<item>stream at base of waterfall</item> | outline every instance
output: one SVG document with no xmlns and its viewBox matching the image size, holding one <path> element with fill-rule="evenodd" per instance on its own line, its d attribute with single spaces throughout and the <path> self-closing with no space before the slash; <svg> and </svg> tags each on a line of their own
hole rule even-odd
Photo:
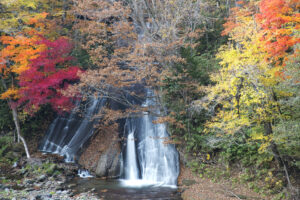
<svg viewBox="0 0 300 200">
<path fill-rule="evenodd" d="M 152 199 L 159 200 L 180 200 L 182 199 L 179 192 L 178 192 L 177 188 L 166 187 L 154 185 L 132 186 L 133 187 L 124 186 L 123 182 L 119 180 L 105 180 L 97 178 L 89 178 L 83 179 L 78 177 L 70 181 L 68 184 L 73 185 L 72 189 L 77 193 L 83 193 L 89 191 L 95 192 L 99 198 L 106 200 L 154 200 Z"/>
</svg>

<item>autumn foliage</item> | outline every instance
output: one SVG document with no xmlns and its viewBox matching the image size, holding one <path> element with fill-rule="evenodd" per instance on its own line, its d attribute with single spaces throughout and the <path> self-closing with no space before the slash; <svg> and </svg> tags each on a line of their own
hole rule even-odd
<svg viewBox="0 0 300 200">
<path fill-rule="evenodd" d="M 41 14 L 29 20 L 26 24 L 34 27 L 30 28 L 26 28 L 21 32 L 19 32 L 13 35 L 5 35 L 0 37 L 0 42 L 5 47 L 1 50 L 0 59 L 0 66 L 1 78 L 4 80 L 13 77 L 17 79 L 20 74 L 30 68 L 30 61 L 38 57 L 45 47 L 45 46 L 41 44 L 36 44 L 45 29 L 45 25 L 39 21 L 46 18 L 47 14 Z M 15 99 L 19 98 L 18 97 L 18 86 L 13 81 L 7 91 L 0 95 L 2 99 L 8 98 Z"/>
<path fill-rule="evenodd" d="M 297 11 L 299 10 L 300 6 L 299 1 L 295 0 L 262 0 L 259 5 L 260 11 L 256 16 L 256 21 L 261 26 L 263 34 L 261 40 L 264 45 L 266 50 L 269 54 L 269 59 L 277 61 L 287 55 L 287 51 L 300 41 L 299 37 L 297 35 L 300 29 L 299 22 L 300 24 L 300 15 Z"/>
<path fill-rule="evenodd" d="M 69 110 L 72 106 L 71 99 L 62 95 L 60 91 L 66 89 L 70 81 L 78 80 L 77 73 L 80 69 L 70 64 L 73 58 L 69 56 L 73 48 L 70 41 L 65 37 L 60 37 L 53 40 L 45 38 L 47 29 L 52 26 L 47 26 L 45 19 L 47 14 L 43 13 L 28 20 L 27 24 L 33 27 L 26 28 L 21 32 L 11 36 L 4 36 L 0 37 L 1 43 L 6 47 L 1 50 L 1 61 L 0 68 L 2 72 L 2 79 L 8 79 L 15 76 L 15 80 L 7 91 L 1 94 L 1 98 L 14 100 L 13 106 L 21 106 L 31 113 L 31 114 L 38 110 L 41 105 L 49 103 L 58 111 Z"/>
<path fill-rule="evenodd" d="M 287 136 L 291 121 L 297 118 L 298 114 L 293 114 L 286 102 L 298 95 L 297 93 L 299 86 L 295 85 L 295 79 L 299 79 L 295 75 L 291 75 L 290 71 L 295 71 L 299 65 L 296 60 L 299 55 L 299 27 L 300 17 L 298 12 L 299 6 L 299 1 L 289 0 L 264 0 L 260 1 L 251 1 L 247 3 L 240 2 L 238 6 L 232 10 L 231 14 L 224 25 L 223 35 L 228 35 L 229 41 L 227 45 L 223 45 L 219 50 L 217 56 L 220 60 L 221 69 L 211 75 L 211 79 L 216 83 L 206 88 L 207 96 L 209 100 L 201 104 L 207 107 L 218 104 L 218 108 L 213 108 L 215 112 L 211 120 L 206 122 L 206 131 L 215 133 L 219 136 L 230 135 L 229 137 L 237 139 L 247 135 L 248 140 L 244 142 L 248 145 L 254 143 L 259 144 L 258 153 L 267 155 L 271 159 L 275 159 L 279 166 L 284 166 L 284 173 L 288 187 L 292 188 L 288 170 L 286 170 L 286 164 L 290 160 L 282 155 L 287 153 L 278 149 L 287 149 L 291 143 L 287 137 L 297 138 L 294 131 L 298 129 L 294 126 L 289 136 Z M 290 78 L 294 84 L 286 85 Z M 283 127 L 286 132 L 277 130 Z"/>
<path fill-rule="evenodd" d="M 62 10 L 66 8 L 67 1 L 34 0 L 30 1 L 26 0 L 9 1 L 5 0 L 0 2 L 0 19 L 0 72 L 1 90 L 0 99 L 7 103 L 10 108 L 18 137 L 23 143 L 27 158 L 30 158 L 30 151 L 21 132 L 21 123 L 29 115 L 33 115 L 44 104 L 51 104 L 57 111 L 62 112 L 71 108 L 71 99 L 63 96 L 61 91 L 68 87 L 68 83 L 78 79 L 77 75 L 78 67 L 71 67 L 69 54 L 71 53 L 72 49 L 71 41 L 64 37 L 60 37 L 60 29 L 64 30 L 59 25 L 65 18 L 65 12 Z M 22 117 L 18 114 L 22 113 Z"/>
<path fill-rule="evenodd" d="M 169 123 L 174 125 L 176 134 L 181 135 L 197 156 L 210 144 L 216 152 L 250 155 L 251 164 L 258 168 L 274 159 L 285 175 L 289 184 L 289 167 L 297 166 L 300 170 L 299 152 L 293 150 L 299 147 L 300 92 L 299 83 L 300 16 L 299 12 L 300 6 L 299 0 L 250 0 L 246 1 L 194 0 L 68 0 L 64 1 L 42 0 L 1 0 L 0 5 L 0 24 L 0 80 L 1 88 L 0 98 L 15 114 L 14 120 L 17 128 L 18 111 L 24 115 L 33 115 L 43 104 L 49 104 L 60 113 L 71 109 L 74 98 L 77 94 L 85 101 L 88 97 L 97 98 L 109 98 L 124 105 L 124 110 L 109 110 L 109 102 L 96 117 L 101 117 L 107 131 L 117 124 L 110 123 L 142 111 L 150 111 L 132 104 L 131 98 L 142 99 L 144 86 L 157 91 L 161 105 L 175 104 L 162 112 L 165 116 L 155 122 L 160 123 Z M 213 11 L 222 15 L 212 16 Z M 193 113 L 196 109 L 200 117 Z M 228 158 L 230 162 L 235 158 Z M 85 69 L 81 70 L 77 65 Z"/>
<path fill-rule="evenodd" d="M 72 107 L 71 99 L 62 95 L 59 91 L 67 88 L 70 81 L 74 81 L 78 80 L 77 72 L 79 71 L 79 68 L 74 66 L 70 66 L 69 63 L 72 59 L 69 55 L 72 49 L 72 46 L 69 41 L 65 38 L 61 37 L 54 41 L 43 39 L 37 42 L 37 45 L 43 45 L 47 48 L 41 52 L 37 58 L 31 60 L 30 68 L 20 74 L 19 81 L 20 88 L 19 92 L 21 97 L 18 101 L 19 104 L 26 104 L 26 109 L 35 109 L 40 107 L 40 105 L 50 103 L 57 111 L 67 110 Z"/>
</svg>

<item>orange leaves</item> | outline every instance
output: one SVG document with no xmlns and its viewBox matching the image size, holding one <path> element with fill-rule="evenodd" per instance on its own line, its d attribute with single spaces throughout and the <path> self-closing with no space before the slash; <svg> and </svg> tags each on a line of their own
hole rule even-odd
<svg viewBox="0 0 300 200">
<path fill-rule="evenodd" d="M 2 48 L 0 59 L 6 62 L 4 63 L 8 63 L 7 62 L 11 63 L 7 69 L 7 65 L 0 65 L 3 69 L 12 72 L 19 74 L 27 70 L 29 67 L 30 60 L 36 58 L 39 54 L 44 48 L 44 46 L 42 45 L 38 45 L 36 44 L 37 38 L 35 37 L 31 38 L 20 35 L 20 36 L 13 37 L 9 36 L 4 36 L 0 37 L 1 42 L 7 46 L 3 50 Z"/>
<path fill-rule="evenodd" d="M 43 13 L 36 14 L 35 16 L 29 19 L 26 23 L 26 24 L 35 27 L 33 28 L 29 28 L 25 29 L 22 31 L 23 33 L 31 36 L 32 37 L 40 35 L 43 35 L 47 32 L 45 31 L 50 22 L 51 21 L 46 21 L 46 16 L 47 18 L 48 13 L 43 12 Z"/>
<path fill-rule="evenodd" d="M 272 29 L 281 28 L 281 24 L 282 25 L 288 22 L 286 17 L 286 19 L 285 20 L 284 16 L 293 15 L 293 10 L 291 6 L 292 1 L 282 0 L 262 0 L 260 3 L 260 14 L 257 15 L 257 17 L 261 22 L 262 27 L 265 29 L 267 28 Z"/>
<path fill-rule="evenodd" d="M 43 23 L 39 24 L 40 22 L 40 20 L 45 19 L 47 17 L 48 13 L 44 12 L 42 13 L 36 14 L 36 16 L 32 18 L 30 18 L 27 22 L 28 25 L 35 25 L 33 24 L 37 25 L 35 24 L 44 25 L 42 24 Z"/>
<path fill-rule="evenodd" d="M 45 45 L 41 44 L 37 44 L 37 41 L 40 40 L 41 36 L 35 33 L 41 33 L 42 29 L 40 28 L 46 26 L 41 24 L 40 19 L 44 19 L 47 15 L 43 13 L 36 17 L 29 21 L 33 27 L 29 29 L 25 29 L 21 32 L 15 33 L 15 36 L 9 36 L 5 35 L 0 37 L 0 42 L 3 46 L 0 52 L 0 68 L 1 78 L 6 79 L 12 76 L 18 79 L 20 74 L 29 69 L 31 60 L 36 59 L 45 48 Z M 18 91 L 19 91 L 14 85 L 14 80 L 9 89 L 5 92 L 0 95 L 0 99 L 7 99 L 16 100 L 20 98 Z"/>
<path fill-rule="evenodd" d="M 300 15 L 297 10 L 300 6 L 299 1 L 293 0 L 262 0 L 257 3 L 251 2 L 247 4 L 238 3 L 238 7 L 232 9 L 232 13 L 224 25 L 224 30 L 222 35 L 229 35 L 231 40 L 237 42 L 240 47 L 244 47 L 245 36 L 249 36 L 248 38 L 255 36 L 258 40 L 253 41 L 260 50 L 265 53 L 264 58 L 267 64 L 279 70 L 280 71 L 273 70 L 275 73 L 273 75 L 282 79 L 284 76 L 284 70 L 286 59 L 285 59 L 288 55 L 296 53 L 293 47 L 300 42 L 299 32 L 300 28 L 299 21 L 300 23 Z M 250 25 L 252 28 L 245 29 L 245 27 L 249 27 Z M 259 6 L 259 14 L 258 11 L 257 6 Z"/>
<path fill-rule="evenodd" d="M 262 43 L 264 44 L 265 48 L 269 55 L 268 59 L 277 63 L 282 64 L 280 61 L 287 55 L 287 51 L 297 43 L 300 41 L 297 33 L 300 29 L 299 28 L 300 16 L 297 10 L 300 4 L 299 1 L 291 0 L 262 0 L 260 3 L 260 13 L 256 15 L 256 20 L 260 25 L 264 34 L 262 39 Z"/>
<path fill-rule="evenodd" d="M 229 34 L 232 30 L 233 29 L 237 27 L 238 25 L 238 24 L 229 18 L 227 22 L 224 24 L 224 28 L 225 28 L 222 32 L 221 34 L 222 36 L 229 35 Z"/>
<path fill-rule="evenodd" d="M 18 89 L 17 89 L 13 87 L 14 88 L 10 88 L 5 92 L 0 95 L 0 99 L 11 99 L 15 100 L 19 98 Z"/>
<path fill-rule="evenodd" d="M 252 15 L 254 15 L 254 11 L 255 9 L 254 5 L 250 3 L 245 5 L 244 4 L 244 2 L 240 1 L 236 3 L 238 3 L 242 7 L 236 7 L 231 9 L 231 15 L 227 18 L 227 22 L 223 24 L 224 28 L 224 29 L 222 33 L 222 36 L 228 35 L 236 28 L 240 26 L 242 26 L 240 22 L 246 21 L 245 20 L 245 19 Z"/>
<path fill-rule="evenodd" d="M 246 3 L 243 1 L 238 1 L 236 2 L 238 5 L 242 5 Z"/>
<path fill-rule="evenodd" d="M 45 45 L 37 44 L 37 41 L 41 39 L 41 35 L 44 31 L 46 24 L 42 21 L 47 15 L 47 13 L 41 13 L 30 19 L 29 19 L 27 23 L 34 27 L 28 28 L 23 30 L 22 32 L 16 33 L 16 36 L 0 36 L 0 42 L 5 46 L 0 52 L 0 68 L 4 76 L 6 76 L 10 73 L 20 74 L 25 71 L 29 68 L 30 60 L 37 58 L 40 52 L 41 52 L 45 49 Z"/>
</svg>

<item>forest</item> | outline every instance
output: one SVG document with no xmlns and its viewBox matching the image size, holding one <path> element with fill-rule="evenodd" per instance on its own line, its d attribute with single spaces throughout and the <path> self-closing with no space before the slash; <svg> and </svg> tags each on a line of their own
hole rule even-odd
<svg viewBox="0 0 300 200">
<path fill-rule="evenodd" d="M 95 179 L 83 179 L 87 181 L 105 180 L 104 185 L 111 184 L 110 179 L 118 178 L 127 180 L 142 181 L 158 177 L 155 182 L 176 186 L 170 191 L 163 187 L 155 190 L 154 195 L 177 194 L 171 197 L 149 196 L 145 199 L 259 199 L 300 199 L 300 2 L 295 0 L 77 0 L 0 0 L 0 199 L 130 199 L 144 199 L 136 193 L 131 198 L 116 195 L 108 188 L 81 191 L 85 184 L 74 178 L 81 169 L 88 170 Z M 148 158 L 146 154 L 152 154 L 151 149 L 158 149 L 154 158 Z M 141 138 L 144 134 L 157 143 L 153 144 Z M 49 190 L 60 181 L 64 187 Z M 76 139 L 69 139 L 79 132 L 83 134 Z M 155 173 L 152 161 L 159 163 Z M 78 131 L 66 130 L 79 125 Z M 67 176 L 64 180 L 60 180 L 60 174 Z M 34 178 L 41 183 L 30 183 Z M 51 149 L 53 145 L 58 146 L 56 150 Z M 151 165 L 151 176 L 147 173 Z M 66 147 L 73 149 L 64 151 Z"/>
</svg>

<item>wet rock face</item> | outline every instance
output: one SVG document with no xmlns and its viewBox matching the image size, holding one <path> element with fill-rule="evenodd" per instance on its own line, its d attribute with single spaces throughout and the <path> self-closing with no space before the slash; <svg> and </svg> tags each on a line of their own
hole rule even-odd
<svg viewBox="0 0 300 200">
<path fill-rule="evenodd" d="M 100 156 L 96 170 L 96 175 L 101 177 L 103 176 L 107 176 L 112 178 L 116 178 L 119 176 L 120 172 L 120 149 L 118 144 L 112 144 L 103 155 Z"/>
<path fill-rule="evenodd" d="M 99 131 L 90 141 L 89 145 L 85 149 L 81 155 L 79 160 L 79 164 L 84 168 L 89 170 L 93 174 L 97 175 L 99 177 L 103 177 L 118 178 L 120 173 L 120 155 L 121 151 L 119 138 L 117 133 L 111 132 L 105 129 Z"/>
</svg>

